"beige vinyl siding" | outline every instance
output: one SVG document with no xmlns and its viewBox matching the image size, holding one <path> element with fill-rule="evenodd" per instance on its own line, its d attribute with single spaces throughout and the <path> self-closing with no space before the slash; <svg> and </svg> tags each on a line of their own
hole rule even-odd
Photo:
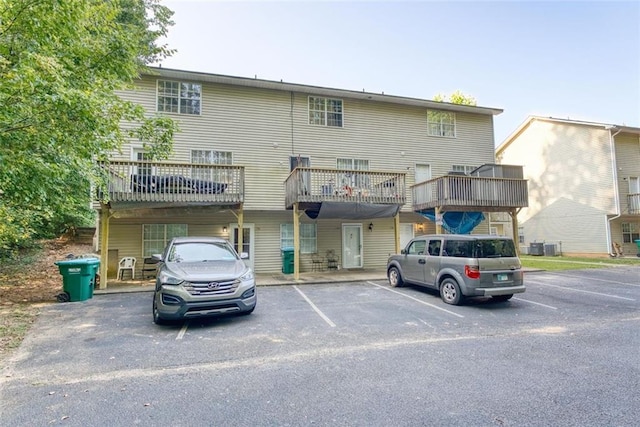
<svg viewBox="0 0 640 427">
<path fill-rule="evenodd" d="M 628 204 L 627 197 L 629 194 L 629 177 L 640 177 L 640 138 L 638 135 L 620 134 L 615 137 L 616 166 L 618 169 L 618 182 L 620 197 L 621 211 L 623 214 L 628 212 Z"/>
<path fill-rule="evenodd" d="M 191 150 L 209 150 L 232 151 L 233 163 L 245 167 L 245 210 L 281 210 L 284 202 L 284 182 L 289 173 L 289 157 L 299 155 L 310 158 L 312 167 L 335 168 L 337 158 L 368 159 L 370 170 L 398 171 L 407 172 L 407 187 L 414 184 L 413 166 L 417 163 L 430 163 L 433 177 L 440 176 L 451 170 L 452 163 L 477 166 L 494 161 L 493 116 L 456 113 L 457 138 L 427 136 L 426 109 L 388 103 L 374 103 L 343 98 L 344 124 L 343 128 L 308 125 L 308 96 L 315 94 L 282 92 L 255 88 L 205 84 L 202 89 L 202 114 L 198 116 L 168 114 L 178 121 L 182 131 L 175 136 L 173 161 L 189 162 Z M 145 77 L 138 91 L 128 94 L 128 98 L 155 112 L 155 78 Z M 402 210 L 411 210 L 411 198 Z"/>
<path fill-rule="evenodd" d="M 524 228 L 525 245 L 535 241 L 562 241 L 562 251 L 568 253 L 607 253 L 606 234 L 606 216 L 616 214 L 609 134 L 603 127 L 539 120 L 534 120 L 502 151 L 501 164 L 519 164 L 524 166 L 524 176 L 528 181 L 529 207 L 522 209 L 518 216 L 519 225 Z"/>
</svg>

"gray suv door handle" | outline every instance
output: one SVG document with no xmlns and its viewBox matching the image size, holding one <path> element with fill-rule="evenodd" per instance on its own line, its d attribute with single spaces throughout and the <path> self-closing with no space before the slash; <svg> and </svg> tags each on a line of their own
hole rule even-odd
<svg viewBox="0 0 640 427">
<path fill-rule="evenodd" d="M 426 263 L 425 259 L 419 259 L 419 264 L 424 264 Z"/>
</svg>

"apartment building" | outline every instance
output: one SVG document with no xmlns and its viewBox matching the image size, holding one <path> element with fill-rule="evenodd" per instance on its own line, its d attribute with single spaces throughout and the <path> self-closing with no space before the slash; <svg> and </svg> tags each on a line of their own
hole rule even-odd
<svg viewBox="0 0 640 427">
<path fill-rule="evenodd" d="M 384 267 L 389 256 L 417 233 L 435 232 L 438 227 L 449 227 L 448 217 L 456 213 L 465 218 L 475 211 L 473 233 L 489 233 L 489 227 L 481 212 L 511 211 L 526 204 L 526 180 L 494 176 L 495 164 L 493 118 L 501 109 L 452 104 L 384 94 L 153 67 L 137 81 L 135 87 L 121 96 L 142 105 L 150 114 L 168 115 L 177 121 L 181 131 L 175 135 L 173 155 L 166 161 L 149 160 L 140 142 L 132 141 L 103 164 L 108 183 L 106 193 L 99 196 L 95 204 L 100 220 L 100 245 L 104 270 L 109 266 L 109 278 L 115 275 L 118 260 L 126 255 L 140 260 L 160 252 L 171 237 L 185 235 L 221 236 L 230 240 L 240 252 L 248 253 L 247 263 L 258 273 L 291 273 L 283 264 L 283 252 L 294 252 L 293 274 L 325 268 L 363 269 Z"/>
</svg>

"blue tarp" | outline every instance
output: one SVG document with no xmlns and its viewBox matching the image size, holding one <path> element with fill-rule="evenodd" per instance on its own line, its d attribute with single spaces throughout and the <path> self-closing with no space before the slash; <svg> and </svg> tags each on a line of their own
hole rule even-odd
<svg viewBox="0 0 640 427">
<path fill-rule="evenodd" d="M 482 212 L 445 212 L 442 216 L 442 226 L 447 232 L 455 234 L 470 234 L 473 229 L 485 219 L 485 218 Z M 417 212 L 420 214 L 434 222 L 436 221 L 435 214 L 435 209 L 430 209 L 428 210 Z"/>
</svg>

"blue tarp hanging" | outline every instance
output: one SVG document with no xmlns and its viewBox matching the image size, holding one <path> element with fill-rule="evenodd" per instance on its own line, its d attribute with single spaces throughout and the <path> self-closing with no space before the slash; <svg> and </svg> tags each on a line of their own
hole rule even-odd
<svg viewBox="0 0 640 427">
<path fill-rule="evenodd" d="M 457 234 L 470 234 L 473 229 L 485 219 L 485 218 L 482 212 L 445 212 L 442 217 L 442 225 L 444 229 L 450 233 Z M 435 209 L 428 209 L 428 210 L 417 212 L 420 214 L 434 222 L 436 221 L 435 214 Z"/>
</svg>

